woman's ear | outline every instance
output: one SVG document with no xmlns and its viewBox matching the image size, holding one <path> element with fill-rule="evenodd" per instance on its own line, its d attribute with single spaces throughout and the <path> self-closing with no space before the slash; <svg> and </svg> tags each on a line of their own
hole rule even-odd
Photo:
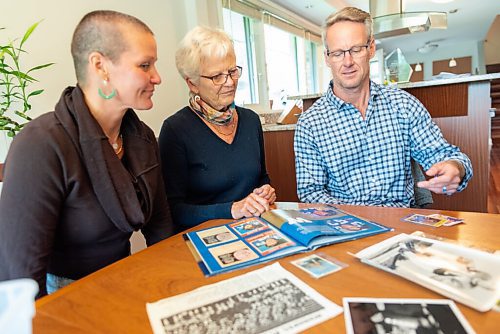
<svg viewBox="0 0 500 334">
<path fill-rule="evenodd" d="M 109 73 L 106 66 L 107 60 L 101 53 L 94 51 L 89 54 L 88 59 L 89 69 L 88 67 L 89 72 L 91 72 L 97 74 L 98 76 L 104 80 L 107 79 Z"/>
<path fill-rule="evenodd" d="M 200 93 L 199 92 L 199 89 L 197 85 L 192 82 L 190 78 L 187 78 L 185 79 L 188 86 L 191 92 L 195 93 L 196 94 Z"/>
</svg>

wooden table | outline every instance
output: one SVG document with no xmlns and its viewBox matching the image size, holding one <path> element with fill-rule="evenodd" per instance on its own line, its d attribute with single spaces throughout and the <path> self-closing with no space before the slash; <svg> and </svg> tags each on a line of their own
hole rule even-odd
<svg viewBox="0 0 500 334">
<path fill-rule="evenodd" d="M 152 333 L 146 311 L 146 302 L 152 302 L 241 274 L 260 267 L 256 266 L 208 278 L 204 277 L 180 235 L 177 235 L 105 268 L 37 301 L 33 329 L 34 333 Z M 394 231 L 362 239 L 324 247 L 315 251 L 325 253 L 349 265 L 346 269 L 320 279 L 314 279 L 291 264 L 291 260 L 305 256 L 301 254 L 280 259 L 280 264 L 326 297 L 342 306 L 342 297 L 426 298 L 446 298 L 411 282 L 376 268 L 361 263 L 349 253 L 354 253 L 368 246 L 399 233 L 409 233 L 419 230 L 439 236 L 474 244 L 489 249 L 500 249 L 500 215 L 465 212 L 451 212 L 419 209 L 419 213 L 428 214 L 438 212 L 466 219 L 467 223 L 452 227 L 435 228 L 411 224 L 399 221 L 404 216 L 417 211 L 413 209 L 403 209 L 368 207 L 339 206 L 345 210 L 394 228 Z M 493 311 L 482 313 L 456 303 L 477 333 L 496 333 L 500 327 L 500 313 Z M 312 333 L 343 333 L 345 329 L 343 314 L 306 331 Z M 224 220 L 205 222 L 200 228 L 221 224 Z"/>
</svg>

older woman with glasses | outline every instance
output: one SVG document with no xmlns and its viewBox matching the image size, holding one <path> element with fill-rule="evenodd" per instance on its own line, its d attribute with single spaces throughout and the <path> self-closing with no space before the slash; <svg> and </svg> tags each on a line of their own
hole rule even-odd
<svg viewBox="0 0 500 334">
<path fill-rule="evenodd" d="M 269 178 L 266 170 L 262 130 L 259 118 L 253 111 L 236 106 L 234 102 L 238 81 L 242 74 L 242 68 L 236 65 L 236 57 L 232 42 L 228 35 L 221 30 L 205 27 L 196 27 L 185 36 L 176 54 L 176 66 L 189 88 L 189 105 L 180 110 L 165 120 L 159 138 L 160 150 L 164 179 L 177 233 L 207 220 L 219 218 L 239 219 L 245 217 L 258 216 L 267 210 L 276 198 L 275 191 L 269 184 Z"/>
</svg>

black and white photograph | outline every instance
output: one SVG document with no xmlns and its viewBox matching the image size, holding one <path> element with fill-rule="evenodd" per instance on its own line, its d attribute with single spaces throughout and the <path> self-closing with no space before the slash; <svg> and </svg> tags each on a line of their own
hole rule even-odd
<svg viewBox="0 0 500 334">
<path fill-rule="evenodd" d="M 297 333 L 338 315 L 342 312 L 342 308 L 321 295 L 302 281 L 276 263 L 269 266 L 210 285 L 205 286 L 183 294 L 163 299 L 154 303 L 147 303 L 147 311 L 153 330 L 155 334 L 180 333 L 215 333 L 219 334 L 232 333 Z"/>
<path fill-rule="evenodd" d="M 475 333 L 454 302 L 450 300 L 424 299 L 393 299 L 361 298 L 343 298 L 347 334 L 468 334 Z"/>
<path fill-rule="evenodd" d="M 362 260 L 361 261 L 405 278 L 481 311 L 486 311 L 492 308 L 495 303 L 500 283 L 500 257 L 484 252 L 455 244 L 451 244 L 436 240 L 401 234 L 368 248 L 355 255 Z"/>
</svg>

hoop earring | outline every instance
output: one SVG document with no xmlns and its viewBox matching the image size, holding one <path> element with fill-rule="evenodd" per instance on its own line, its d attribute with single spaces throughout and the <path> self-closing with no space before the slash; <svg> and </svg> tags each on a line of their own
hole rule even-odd
<svg viewBox="0 0 500 334">
<path fill-rule="evenodd" d="M 116 96 L 116 91 L 114 88 L 112 91 L 109 95 L 107 95 L 102 91 L 100 87 L 98 89 L 98 93 L 100 97 L 106 100 L 112 99 L 112 98 Z M 107 86 L 108 82 L 107 80 L 103 80 L 104 87 L 105 86 Z"/>
</svg>

